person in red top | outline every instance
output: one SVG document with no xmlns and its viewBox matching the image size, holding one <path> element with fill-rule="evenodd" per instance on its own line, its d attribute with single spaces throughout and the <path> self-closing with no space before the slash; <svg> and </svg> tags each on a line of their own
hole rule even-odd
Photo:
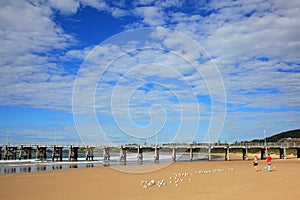
<svg viewBox="0 0 300 200">
<path fill-rule="evenodd" d="M 268 170 L 269 173 L 271 170 L 271 164 L 272 158 L 269 153 L 267 157 L 266 158 L 266 159 Z"/>
</svg>

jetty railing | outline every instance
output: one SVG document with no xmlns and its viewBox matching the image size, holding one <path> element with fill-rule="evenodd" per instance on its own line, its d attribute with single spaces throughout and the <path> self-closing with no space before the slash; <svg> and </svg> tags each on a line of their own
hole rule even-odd
<svg viewBox="0 0 300 200">
<path fill-rule="evenodd" d="M 217 143 L 194 143 L 190 144 L 186 143 L 177 143 L 150 145 L 128 144 L 111 146 L 113 145 L 93 144 L 88 144 L 69 142 L 24 142 L 0 143 L 0 159 L 8 159 L 12 158 L 16 160 L 17 156 L 19 159 L 32 157 L 34 151 L 37 158 L 47 159 L 47 152 L 52 151 L 52 160 L 63 160 L 63 149 L 69 151 L 68 160 L 77 160 L 79 148 L 83 148 L 86 154 L 86 160 L 93 160 L 95 148 L 102 149 L 103 153 L 104 161 L 110 161 L 110 153 L 119 149 L 120 153 L 120 161 L 126 161 L 126 151 L 132 151 L 137 152 L 137 157 L 139 161 L 143 161 L 143 153 L 150 151 L 154 151 L 155 155 L 155 161 L 159 161 L 159 149 L 171 149 L 172 155 L 172 159 L 175 163 L 176 157 L 176 153 L 188 152 L 192 162 L 193 158 L 193 154 L 197 151 L 202 149 L 208 153 L 208 160 L 211 160 L 211 156 L 214 148 L 225 153 L 225 159 L 229 160 L 230 151 L 241 151 L 243 160 L 247 160 L 248 149 L 258 149 L 261 153 L 261 159 L 265 158 L 269 149 L 279 150 L 280 158 L 286 158 L 287 153 L 287 149 L 296 149 L 297 158 L 300 158 L 300 142 L 285 141 L 283 142 L 270 142 L 264 143 L 260 142 L 248 143 L 235 143 L 231 144 Z"/>
<path fill-rule="evenodd" d="M 67 147 L 71 146 L 84 147 L 86 146 L 104 148 L 105 146 L 116 147 L 136 147 L 153 148 L 157 147 L 162 148 L 168 148 L 172 147 L 179 148 L 188 148 L 192 147 L 195 148 L 200 147 L 198 148 L 205 147 L 251 147 L 266 147 L 264 146 L 278 148 L 282 147 L 293 148 L 299 148 L 300 146 L 300 142 L 288 142 L 284 141 L 286 142 L 269 142 L 265 143 L 261 142 L 255 142 L 249 143 L 243 142 L 227 144 L 221 143 L 194 143 L 190 144 L 186 143 L 180 143 L 160 144 L 155 145 L 157 144 L 144 145 L 136 144 L 114 145 L 110 145 L 91 143 L 86 144 L 78 142 L 0 142 L 0 146 L 33 146 L 31 147 L 38 146 L 43 146 L 47 147 L 60 146 Z"/>
</svg>

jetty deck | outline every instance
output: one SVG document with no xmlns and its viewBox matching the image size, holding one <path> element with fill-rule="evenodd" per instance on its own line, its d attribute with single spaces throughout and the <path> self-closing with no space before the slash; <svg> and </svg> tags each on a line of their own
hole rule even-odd
<svg viewBox="0 0 300 200">
<path fill-rule="evenodd" d="M 0 159 L 5 160 L 32 159 L 35 153 L 35 159 L 47 159 L 47 153 L 51 152 L 51 161 L 63 161 L 63 151 L 68 151 L 68 161 L 77 161 L 79 149 L 84 150 L 86 160 L 94 160 L 94 148 L 102 149 L 103 153 L 103 161 L 109 162 L 111 149 L 115 149 L 118 148 L 120 152 L 120 162 L 126 163 L 126 151 L 133 151 L 137 152 L 137 162 L 143 162 L 143 152 L 154 151 L 154 161 L 159 163 L 159 155 L 161 150 L 169 150 L 172 155 L 172 161 L 176 163 L 176 155 L 184 153 L 189 153 L 190 162 L 194 157 L 194 153 L 200 151 L 207 154 L 208 160 L 212 160 L 212 151 L 217 150 L 224 153 L 225 157 L 225 160 L 230 160 L 230 151 L 241 151 L 243 155 L 241 159 L 246 160 L 248 159 L 248 154 L 249 150 L 253 150 L 260 151 L 261 159 L 265 158 L 269 150 L 275 150 L 279 151 L 280 159 L 285 159 L 287 156 L 287 149 L 295 149 L 297 154 L 297 158 L 300 158 L 300 143 L 292 142 L 270 143 L 239 143 L 229 144 L 209 143 L 187 144 L 171 144 L 149 145 L 143 145 L 131 144 L 116 146 L 109 146 L 92 144 L 88 145 L 71 143 L 26 143 L 0 144 Z"/>
</svg>

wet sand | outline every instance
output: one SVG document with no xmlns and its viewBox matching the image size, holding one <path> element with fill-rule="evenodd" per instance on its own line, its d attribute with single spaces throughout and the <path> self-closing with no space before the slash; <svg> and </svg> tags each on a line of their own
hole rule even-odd
<svg viewBox="0 0 300 200">
<path fill-rule="evenodd" d="M 267 173 L 265 161 L 259 160 L 259 170 L 257 173 L 252 165 L 252 160 L 244 161 L 222 161 L 200 162 L 184 162 L 169 164 L 160 164 L 129 166 L 107 167 L 73 169 L 26 173 L 8 174 L 0 175 L 0 199 L 41 199 L 45 200 L 52 199 L 133 199 L 265 199 L 299 199 L 300 195 L 300 159 L 288 159 L 284 160 L 274 159 L 272 165 L 272 171 Z M 151 188 L 145 181 L 149 182 L 153 179 L 156 183 Z M 156 184 L 160 181 L 160 187 Z"/>
</svg>

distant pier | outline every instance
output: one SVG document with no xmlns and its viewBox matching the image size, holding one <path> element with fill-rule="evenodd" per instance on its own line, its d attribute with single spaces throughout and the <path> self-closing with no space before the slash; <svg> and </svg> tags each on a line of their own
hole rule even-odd
<svg viewBox="0 0 300 200">
<path fill-rule="evenodd" d="M 172 161 L 176 162 L 177 155 L 182 155 L 183 153 L 190 156 L 189 157 L 190 162 L 194 160 L 194 154 L 201 151 L 201 153 L 207 154 L 207 159 L 212 161 L 212 151 L 216 150 L 224 153 L 225 160 L 230 161 L 230 152 L 242 152 L 242 160 L 248 160 L 248 154 L 249 150 L 253 150 L 260 151 L 260 158 L 264 159 L 270 150 L 275 150 L 279 151 L 279 156 L 281 160 L 287 158 L 287 149 L 296 149 L 297 158 L 300 158 L 300 143 L 290 142 L 284 142 L 282 143 L 248 143 L 222 144 L 215 143 L 211 144 L 210 143 L 190 144 L 175 144 L 153 145 L 137 145 L 105 146 L 74 144 L 15 144 L 0 144 L 0 159 L 3 160 L 32 159 L 35 151 L 35 159 L 46 160 L 47 158 L 47 154 L 51 153 L 51 160 L 59 162 L 63 160 L 63 151 L 68 153 L 68 161 L 77 161 L 79 149 L 85 152 L 85 159 L 88 161 L 94 161 L 94 150 L 95 148 L 103 150 L 103 162 L 109 162 L 110 160 L 111 149 L 119 148 L 119 162 L 126 165 L 127 157 L 127 152 L 137 152 L 137 163 L 143 163 L 143 156 L 144 152 L 154 152 L 153 160 L 155 163 L 159 163 L 160 154 L 161 150 L 165 153 L 170 153 L 172 157 Z"/>
</svg>

